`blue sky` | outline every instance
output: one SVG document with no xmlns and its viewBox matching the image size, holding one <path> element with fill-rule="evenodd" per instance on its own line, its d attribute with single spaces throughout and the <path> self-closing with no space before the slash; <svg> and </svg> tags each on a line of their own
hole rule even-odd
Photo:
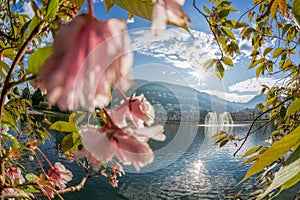
<svg viewBox="0 0 300 200">
<path fill-rule="evenodd" d="M 205 60 L 219 55 L 218 49 L 203 17 L 199 15 L 192 4 L 192 0 L 185 0 L 184 10 L 190 18 L 192 22 L 189 26 L 191 34 L 182 29 L 175 27 L 170 27 L 158 36 L 152 36 L 149 30 L 151 22 L 135 16 L 133 22 L 128 23 L 127 26 L 131 38 L 135 56 L 132 74 L 133 79 L 146 79 L 152 81 L 161 81 L 190 86 L 201 91 L 235 102 L 246 102 L 255 96 L 259 94 L 261 84 L 266 84 L 270 86 L 276 83 L 282 75 L 278 75 L 274 77 L 263 77 L 255 78 L 255 69 L 247 70 L 248 66 L 251 43 L 248 41 L 243 41 L 238 37 L 241 54 L 234 58 L 235 67 L 226 68 L 225 78 L 221 81 L 216 77 L 213 70 L 205 71 L 202 69 L 202 65 Z M 115 5 L 107 16 L 104 4 L 101 0 L 97 0 L 94 5 L 96 17 L 102 20 L 110 18 L 118 18 L 127 19 L 127 12 Z M 246 11 L 247 7 L 251 7 L 252 0 L 234 0 L 232 6 L 239 10 Z M 201 3 L 200 9 L 204 4 L 211 9 L 211 5 L 206 1 L 196 1 Z M 29 4 L 23 8 L 26 13 L 32 12 Z M 237 18 L 242 14 L 238 12 L 231 18 Z M 87 9 L 85 5 L 82 11 L 86 13 Z"/>
</svg>

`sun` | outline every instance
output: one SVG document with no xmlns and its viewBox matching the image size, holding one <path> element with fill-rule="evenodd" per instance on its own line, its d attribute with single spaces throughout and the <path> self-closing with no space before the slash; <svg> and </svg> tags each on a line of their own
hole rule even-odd
<svg viewBox="0 0 300 200">
<path fill-rule="evenodd" d="M 203 85 L 203 76 L 200 70 L 198 69 L 192 68 L 194 69 L 192 69 L 187 73 L 190 75 L 189 78 L 191 80 L 192 84 L 198 86 Z"/>
</svg>

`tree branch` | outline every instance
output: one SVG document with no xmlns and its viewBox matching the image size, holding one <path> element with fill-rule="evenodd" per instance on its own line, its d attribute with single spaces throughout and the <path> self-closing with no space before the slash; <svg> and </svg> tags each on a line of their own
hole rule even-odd
<svg viewBox="0 0 300 200">
<path fill-rule="evenodd" d="M 12 85 L 10 81 L 13 76 L 15 70 L 17 66 L 21 60 L 27 48 L 35 37 L 38 35 L 43 27 L 43 22 L 41 22 L 41 23 L 37 25 L 33 31 L 31 33 L 28 38 L 25 42 L 21 47 L 18 52 L 9 70 L 5 80 L 4 83 L 1 93 L 0 102 L 0 128 L 2 128 L 2 112 L 3 114 L 5 100 L 7 96 L 10 89 L 11 89 Z M 2 194 L 5 181 L 5 169 L 3 155 L 1 150 L 0 152 L 0 159 L 1 157 L 0 166 L 0 194 Z M 2 141 L 0 141 L 0 150 L 2 145 Z"/>
<path fill-rule="evenodd" d="M 279 104 L 274 107 L 268 109 L 260 114 L 253 120 L 247 133 L 242 143 L 239 147 L 234 153 L 233 156 L 237 156 L 235 155 L 239 152 L 246 142 L 251 134 L 254 132 L 252 131 L 251 131 L 255 123 L 260 117 L 269 112 L 279 107 L 293 98 L 294 98 L 293 96 L 286 99 Z"/>
<path fill-rule="evenodd" d="M 19 50 L 14 60 L 6 77 L 1 94 L 0 103 L 0 125 L 1 127 L 2 117 L 2 113 L 4 109 L 4 102 L 7 95 L 12 85 L 10 81 L 17 66 L 21 60 L 28 46 L 32 41 L 40 32 L 43 27 L 42 24 L 44 23 L 40 23 L 39 25 L 35 27 L 35 28 L 31 33 L 28 38 Z"/>
</svg>

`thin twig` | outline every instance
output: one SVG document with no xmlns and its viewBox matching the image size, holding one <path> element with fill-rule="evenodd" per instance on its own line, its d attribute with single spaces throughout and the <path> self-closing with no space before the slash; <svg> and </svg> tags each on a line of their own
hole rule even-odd
<svg viewBox="0 0 300 200">
<path fill-rule="evenodd" d="M 11 87 L 13 87 L 25 82 L 32 80 L 36 78 L 36 76 L 30 76 L 28 77 L 23 77 L 20 79 L 14 82 L 11 82 Z"/>
<path fill-rule="evenodd" d="M 218 46 L 219 50 L 221 54 L 221 58 L 218 60 L 221 61 L 224 56 L 223 51 L 219 42 L 217 38 L 218 38 L 216 34 L 213 30 L 212 27 L 213 27 L 209 21 L 208 18 L 208 16 L 203 13 L 197 6 L 195 0 L 193 0 L 193 5 L 196 10 L 204 17 L 207 22 L 216 42 Z"/>
<path fill-rule="evenodd" d="M 254 6 L 250 9 L 249 9 L 245 12 L 239 17 L 238 22 L 240 22 L 240 21 L 244 16 L 245 15 L 256 8 L 259 4 L 257 4 Z"/>
</svg>

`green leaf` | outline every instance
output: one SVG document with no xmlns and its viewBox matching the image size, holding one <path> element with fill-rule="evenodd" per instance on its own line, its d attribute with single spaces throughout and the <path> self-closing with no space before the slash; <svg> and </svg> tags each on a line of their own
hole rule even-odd
<svg viewBox="0 0 300 200">
<path fill-rule="evenodd" d="M 106 9 L 106 13 L 108 14 L 110 10 L 115 4 L 110 0 L 104 0 L 104 2 Z"/>
<path fill-rule="evenodd" d="M 263 55 L 265 56 L 274 49 L 272 48 L 266 48 L 264 51 Z"/>
<path fill-rule="evenodd" d="M 275 58 L 279 56 L 285 49 L 286 48 L 280 47 L 276 49 L 273 54 L 273 58 Z"/>
<path fill-rule="evenodd" d="M 205 6 L 203 6 L 204 11 L 208 14 L 210 14 L 211 13 L 209 8 Z"/>
<path fill-rule="evenodd" d="M 77 133 L 71 133 L 67 134 L 63 139 L 62 142 L 62 148 L 64 151 L 65 152 L 71 152 L 75 150 L 80 150 L 80 146 L 82 146 L 81 140 L 79 134 Z"/>
<path fill-rule="evenodd" d="M 298 143 L 295 147 L 298 145 L 297 149 L 295 150 L 294 151 L 288 158 L 284 164 L 284 165 L 288 165 L 297 160 L 298 158 L 299 160 L 300 152 L 300 148 Z"/>
<path fill-rule="evenodd" d="M 15 118 L 5 109 L 4 108 L 2 122 L 5 123 L 6 123 L 10 124 L 13 128 L 17 128 L 17 124 Z"/>
<path fill-rule="evenodd" d="M 290 28 L 291 26 L 292 28 L 292 24 L 286 24 L 282 29 L 282 36 L 284 36 L 284 35 Z"/>
<path fill-rule="evenodd" d="M 2 69 L 3 68 L 7 74 L 9 72 L 10 68 L 6 62 L 2 61 L 0 61 L 0 65 Z"/>
<path fill-rule="evenodd" d="M 42 48 L 37 49 L 34 53 L 32 53 L 28 60 L 28 72 L 34 74 L 38 74 L 38 72 L 40 68 L 44 63 L 48 57 L 52 54 L 52 48 L 51 46 L 47 46 Z"/>
<path fill-rule="evenodd" d="M 293 14 L 296 15 L 300 16 L 300 1 L 299 0 L 295 0 L 293 1 L 292 10 Z"/>
<path fill-rule="evenodd" d="M 275 189 L 281 186 L 286 183 L 288 183 L 283 187 L 287 188 L 285 187 L 291 186 L 298 182 L 300 177 L 299 175 L 300 173 L 300 157 L 299 159 L 289 165 L 281 167 L 278 172 L 275 173 L 275 177 L 273 181 L 269 187 L 265 190 L 263 194 L 259 195 L 257 199 L 259 200 L 266 196 L 268 194 Z M 284 188 L 280 189 L 283 190 Z"/>
<path fill-rule="evenodd" d="M 15 52 L 14 52 L 13 48 L 8 48 L 10 49 L 6 49 L 2 51 L 3 56 L 6 57 L 11 58 L 9 59 L 13 60 L 15 56 Z"/>
<path fill-rule="evenodd" d="M 224 139 L 220 144 L 219 147 L 221 148 L 229 142 L 229 139 L 228 138 Z"/>
<path fill-rule="evenodd" d="M 217 62 L 215 68 L 215 72 L 219 79 L 222 80 L 222 78 L 223 78 L 225 74 L 225 70 L 221 62 Z"/>
<path fill-rule="evenodd" d="M 257 159 L 259 155 L 255 155 L 249 158 L 245 161 L 242 162 L 241 165 L 246 164 L 247 164 L 256 160 L 257 160 Z"/>
<path fill-rule="evenodd" d="M 54 123 L 50 126 L 50 129 L 55 131 L 62 132 L 68 132 L 66 133 L 72 132 L 76 132 L 78 131 L 76 126 L 73 124 L 68 122 L 62 121 L 58 121 Z"/>
<path fill-rule="evenodd" d="M 53 18 L 57 12 L 59 8 L 59 0 L 49 0 L 48 3 L 45 16 L 45 19 Z"/>
<path fill-rule="evenodd" d="M 31 20 L 29 24 L 28 37 L 34 29 L 39 25 L 40 21 L 40 19 L 35 15 Z"/>
<path fill-rule="evenodd" d="M 298 174 L 286 182 L 282 185 L 280 191 L 279 190 L 278 194 L 282 191 L 286 189 L 291 187 L 300 181 L 300 173 L 298 173 Z"/>
<path fill-rule="evenodd" d="M 224 63 L 225 64 L 229 66 L 233 66 L 233 62 L 231 58 L 224 56 L 223 56 L 222 60 Z"/>
<path fill-rule="evenodd" d="M 258 147 L 254 147 L 248 150 L 241 158 L 247 157 L 248 156 L 257 152 L 263 150 L 267 148 L 266 146 L 256 146 Z"/>
<path fill-rule="evenodd" d="M 257 67 L 256 72 L 256 78 L 258 78 L 260 74 L 262 74 L 263 73 L 265 64 L 263 63 L 262 63 Z"/>
<path fill-rule="evenodd" d="M 32 173 L 29 173 L 25 175 L 25 179 L 29 182 L 33 182 L 40 177 L 38 177 L 38 176 Z"/>
<path fill-rule="evenodd" d="M 152 19 L 152 13 L 153 5 L 152 0 L 114 0 L 110 0 L 111 3 L 115 3 L 116 4 L 122 8 L 126 10 L 134 15 L 138 16 L 145 19 L 150 20 Z M 179 25 L 171 23 L 168 24 L 173 25 L 175 25 L 180 27 L 183 28 L 189 32 L 189 28 L 188 30 L 187 25 L 185 22 L 183 24 Z"/>
<path fill-rule="evenodd" d="M 263 111 L 266 111 L 270 106 L 271 105 L 277 100 L 277 97 L 273 97 L 269 99 L 268 100 L 266 104 L 263 109 Z"/>
<path fill-rule="evenodd" d="M 230 9 L 224 9 L 220 11 L 218 15 L 220 19 L 224 18 L 228 16 L 230 12 Z"/>
<path fill-rule="evenodd" d="M 236 40 L 236 39 L 233 33 L 227 28 L 224 27 L 220 29 L 223 31 L 224 35 L 225 34 L 230 38 L 234 40 Z"/>
<path fill-rule="evenodd" d="M 241 182 L 245 181 L 247 179 L 251 176 L 264 169 L 264 167 L 270 164 L 278 159 L 288 152 L 288 151 L 298 143 L 300 142 L 300 126 L 297 127 L 297 128 L 293 130 L 290 134 L 287 135 L 277 142 L 275 143 L 268 149 L 261 154 L 259 155 L 257 160 L 249 169 L 247 173 Z"/>
<path fill-rule="evenodd" d="M 274 0 L 271 6 L 270 12 L 273 19 L 275 18 L 277 9 L 278 7 L 278 0 Z"/>
<path fill-rule="evenodd" d="M 261 58 L 257 60 L 253 60 L 250 64 L 248 68 L 248 69 L 252 69 L 253 68 L 260 63 L 264 62 L 267 60 L 265 58 Z"/>
<path fill-rule="evenodd" d="M 12 151 L 17 151 L 18 148 L 19 150 L 20 145 L 18 140 L 11 134 L 7 132 L 6 133 L 5 131 L 1 133 L 3 137 L 9 139 L 13 144 L 12 149 L 14 150 Z"/>
<path fill-rule="evenodd" d="M 41 191 L 33 186 L 34 185 L 29 185 L 24 188 L 24 192 L 29 193 L 40 193 Z M 29 196 L 28 199 L 30 199 Z"/>
<path fill-rule="evenodd" d="M 293 101 L 291 105 L 288 107 L 286 115 L 289 116 L 295 114 L 298 110 L 299 112 L 300 106 L 300 98 L 297 98 L 297 99 Z"/>
<path fill-rule="evenodd" d="M 207 71 L 208 70 L 212 67 L 213 67 L 213 66 L 215 63 L 215 59 L 211 58 L 212 59 L 207 59 L 203 64 L 203 69 Z"/>
</svg>

